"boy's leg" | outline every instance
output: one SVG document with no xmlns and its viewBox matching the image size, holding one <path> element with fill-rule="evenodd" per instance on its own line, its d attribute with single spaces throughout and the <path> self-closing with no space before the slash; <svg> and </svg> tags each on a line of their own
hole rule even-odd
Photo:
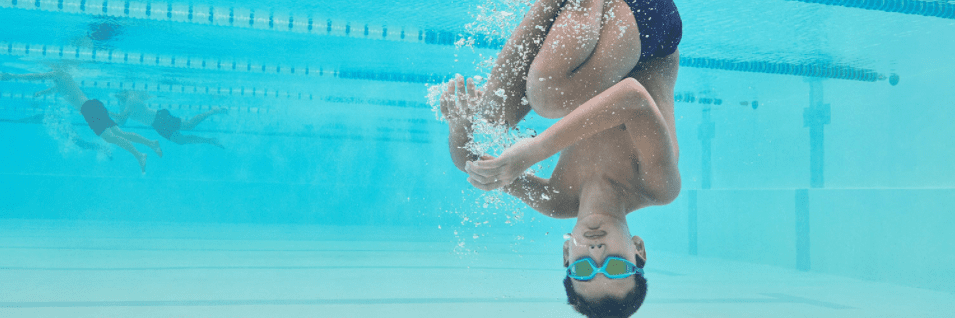
<svg viewBox="0 0 955 318">
<path fill-rule="evenodd" d="M 176 143 L 181 145 L 188 144 L 194 144 L 201 143 L 213 145 L 220 148 L 224 148 L 218 141 L 217 139 L 212 138 L 208 138 L 191 135 L 186 135 L 176 132 L 170 136 L 170 140 Z"/>
<path fill-rule="evenodd" d="M 141 171 L 145 173 L 146 155 L 138 151 L 129 140 L 127 140 L 121 136 L 116 134 L 116 132 L 121 130 L 111 128 L 106 130 L 99 136 L 104 140 L 109 143 L 114 144 L 127 151 L 134 155 L 139 163 L 141 167 Z"/>
<path fill-rule="evenodd" d="M 183 122 L 179 130 L 191 130 L 195 128 L 198 124 L 210 116 L 221 113 L 225 112 L 225 108 L 217 108 L 198 115 L 188 120 Z"/>
<path fill-rule="evenodd" d="M 567 0 L 536 0 L 524 17 L 521 23 L 514 29 L 502 50 L 497 56 L 495 64 L 484 88 L 489 94 L 483 94 L 481 101 L 478 105 L 482 105 L 486 116 L 491 122 L 512 127 L 525 117 L 531 107 L 524 102 L 526 96 L 527 76 L 533 60 L 539 53 L 549 30 L 554 23 L 561 8 Z M 462 91 L 465 86 L 464 79 L 457 82 L 458 89 Z M 458 98 L 465 96 L 465 92 L 459 92 Z"/>
<path fill-rule="evenodd" d="M 679 155 L 679 149 L 676 136 L 674 112 L 674 91 L 678 73 L 679 65 L 679 50 L 678 50 L 666 57 L 650 59 L 639 68 L 630 73 L 627 77 L 632 77 L 642 84 L 653 99 L 663 117 L 666 122 L 673 147 L 675 157 L 678 159 Z"/>
<path fill-rule="evenodd" d="M 113 134 L 130 142 L 140 143 L 149 147 L 161 158 L 163 154 L 158 141 L 146 139 L 146 138 L 138 134 L 121 130 L 118 126 L 113 126 L 105 130 L 113 133 Z"/>
<path fill-rule="evenodd" d="M 638 27 L 629 6 L 621 0 L 583 0 L 575 7 L 574 1 L 568 1 L 548 34 L 543 47 L 532 63 L 527 82 L 527 97 L 535 111 L 545 117 L 554 118 L 562 117 L 583 103 L 617 83 L 633 70 L 640 58 L 640 40 Z"/>
</svg>

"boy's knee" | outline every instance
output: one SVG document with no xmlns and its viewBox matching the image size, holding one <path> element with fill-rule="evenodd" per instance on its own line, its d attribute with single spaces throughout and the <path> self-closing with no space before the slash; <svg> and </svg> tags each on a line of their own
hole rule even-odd
<svg viewBox="0 0 955 318">
<path fill-rule="evenodd" d="M 569 80 L 565 78 L 546 75 L 540 72 L 532 72 L 528 76 L 526 91 L 526 97 L 532 108 L 540 115 L 546 118 L 559 118 L 565 116 L 578 105 L 573 105 L 576 93 L 573 86 L 568 84 Z"/>
</svg>

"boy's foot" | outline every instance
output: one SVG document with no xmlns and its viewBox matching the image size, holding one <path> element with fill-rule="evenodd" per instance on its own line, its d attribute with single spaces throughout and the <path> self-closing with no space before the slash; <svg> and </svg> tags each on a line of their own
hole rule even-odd
<svg viewBox="0 0 955 318">
<path fill-rule="evenodd" d="M 210 143 L 215 146 L 222 149 L 226 149 L 225 148 L 218 140 L 213 138 L 214 139 L 210 139 Z"/>
</svg>

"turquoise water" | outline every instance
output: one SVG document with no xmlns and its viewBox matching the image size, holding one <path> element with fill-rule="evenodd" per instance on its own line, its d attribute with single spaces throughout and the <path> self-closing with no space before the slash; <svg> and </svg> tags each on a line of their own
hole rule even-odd
<svg viewBox="0 0 955 318">
<path fill-rule="evenodd" d="M 29 1 L 0 0 L 0 72 L 16 73 L 46 72 L 45 61 L 69 61 L 84 93 L 118 111 L 113 94 L 123 88 L 149 92 L 151 105 L 187 118 L 220 106 L 229 111 L 202 122 L 193 133 L 219 139 L 225 148 L 173 144 L 145 125 L 131 122 L 122 128 L 161 141 L 164 156 L 150 154 L 144 176 L 133 157 L 117 147 L 90 151 L 70 142 L 70 136 L 105 145 L 59 97 L 32 97 L 49 84 L 17 81 L 0 82 L 0 317 L 254 317 L 484 317 L 576 317 L 561 291 L 561 246 L 574 221 L 548 219 L 502 194 L 474 190 L 448 159 L 446 123 L 439 121 L 427 98 L 429 86 L 458 74 L 482 74 L 480 62 L 495 56 L 506 33 L 526 7 L 519 2 L 414 0 L 390 3 L 342 1 L 203 2 Z M 682 193 L 672 204 L 635 211 L 627 217 L 632 232 L 647 241 L 649 294 L 637 316 L 698 317 L 944 317 L 955 307 L 955 239 L 950 226 L 955 223 L 954 107 L 955 20 L 945 13 L 953 7 L 945 1 L 690 1 L 676 1 L 685 23 L 675 115 L 681 154 Z M 532 114 L 521 126 L 541 131 L 554 122 Z M 547 177 L 555 162 L 553 157 L 537 167 Z M 469 37 L 476 40 L 471 47 L 454 44 Z M 15 121 L 40 114 L 30 123 Z"/>
</svg>

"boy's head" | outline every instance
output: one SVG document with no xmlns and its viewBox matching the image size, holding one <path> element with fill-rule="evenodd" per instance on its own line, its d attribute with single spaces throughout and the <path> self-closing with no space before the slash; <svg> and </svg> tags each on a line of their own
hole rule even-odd
<svg viewBox="0 0 955 318">
<path fill-rule="evenodd" d="M 643 241 L 639 236 L 630 236 L 625 220 L 598 214 L 580 218 L 564 245 L 564 266 L 567 267 L 576 261 L 590 258 L 597 267 L 603 267 L 608 257 L 620 257 L 642 269 L 646 261 L 646 253 Z M 647 291 L 647 280 L 639 273 L 616 279 L 608 278 L 605 273 L 600 272 L 588 281 L 565 277 L 564 284 L 569 303 L 574 309 L 588 317 L 630 317 L 642 304 Z"/>
</svg>

